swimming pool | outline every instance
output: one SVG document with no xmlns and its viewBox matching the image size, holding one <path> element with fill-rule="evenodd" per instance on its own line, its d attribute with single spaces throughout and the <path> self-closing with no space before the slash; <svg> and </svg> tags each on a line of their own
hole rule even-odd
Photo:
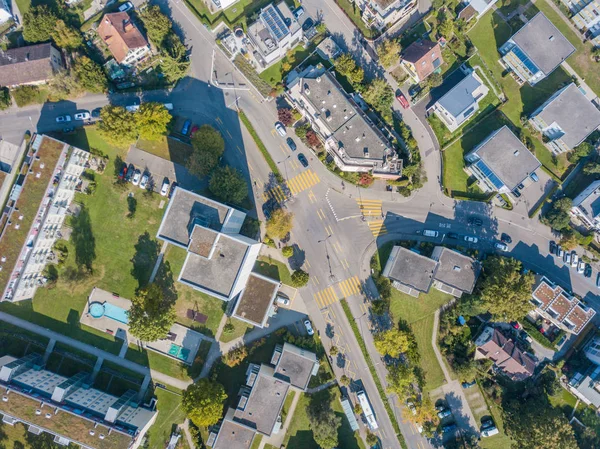
<svg viewBox="0 0 600 449">
<path fill-rule="evenodd" d="M 186 361 L 190 353 L 190 350 L 182 347 L 173 343 L 170 347 L 169 351 L 168 351 L 170 355 L 179 359 L 183 361 Z"/>
<path fill-rule="evenodd" d="M 128 314 L 127 310 L 109 303 L 108 302 L 102 303 L 97 302 L 93 302 L 89 307 L 89 312 L 92 317 L 96 318 L 100 318 L 104 316 L 124 324 L 128 324 Z"/>
</svg>

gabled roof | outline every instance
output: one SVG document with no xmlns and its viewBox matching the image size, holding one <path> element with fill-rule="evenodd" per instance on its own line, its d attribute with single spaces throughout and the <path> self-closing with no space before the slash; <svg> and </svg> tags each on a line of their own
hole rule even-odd
<svg viewBox="0 0 600 449">
<path fill-rule="evenodd" d="M 120 63 L 125 59 L 130 50 L 147 46 L 148 43 L 142 34 L 131 20 L 127 12 L 108 13 L 104 16 L 98 28 L 98 33 L 107 45 L 117 62 Z"/>
<path fill-rule="evenodd" d="M 486 327 L 481 336 L 477 338 L 476 342 L 478 354 L 493 361 L 496 366 L 506 375 L 514 380 L 522 380 L 531 376 L 534 372 L 536 364 L 535 360 L 521 350 L 515 345 L 514 341 L 504 336 L 497 328 Z"/>
<path fill-rule="evenodd" d="M 420 80 L 427 78 L 432 73 L 443 63 L 441 52 L 441 49 L 438 43 L 425 39 L 413 43 L 403 51 L 402 58 L 408 62 L 413 63 Z"/>
<path fill-rule="evenodd" d="M 16 48 L 4 51 L 0 50 L 0 86 L 10 86 L 45 81 L 49 79 L 53 76 L 53 69 L 50 62 L 52 48 L 52 44 L 47 43 Z"/>
</svg>

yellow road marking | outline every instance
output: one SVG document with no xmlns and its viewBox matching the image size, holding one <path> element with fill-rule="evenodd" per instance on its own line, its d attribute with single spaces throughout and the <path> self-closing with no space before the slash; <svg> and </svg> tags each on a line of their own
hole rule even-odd
<svg viewBox="0 0 600 449">
<path fill-rule="evenodd" d="M 338 283 L 338 286 L 342 293 L 343 297 L 347 298 L 351 296 L 360 294 L 362 289 L 361 290 L 361 285 L 359 280 L 357 276 L 349 278 Z"/>
<path fill-rule="evenodd" d="M 236 147 L 239 152 L 239 153 L 243 155 L 243 152 L 239 145 Z"/>
<path fill-rule="evenodd" d="M 288 155 L 287 154 L 283 146 L 281 144 L 279 147 L 284 155 Z"/>
<path fill-rule="evenodd" d="M 333 235 L 334 234 L 332 229 L 331 226 L 328 226 L 327 228 L 326 226 L 326 230 L 328 228 L 328 231 L 329 235 Z"/>
<path fill-rule="evenodd" d="M 384 223 L 384 220 L 374 220 L 367 223 L 369 228 L 374 236 L 376 237 L 387 233 L 387 229 Z"/>
<path fill-rule="evenodd" d="M 233 137 L 230 132 L 229 130 L 226 130 L 227 133 L 230 138 L 233 139 Z"/>
<path fill-rule="evenodd" d="M 293 177 L 289 179 L 287 183 L 293 195 L 295 195 L 310 188 L 315 185 L 320 181 L 318 177 L 312 170 L 308 169 Z"/>
<path fill-rule="evenodd" d="M 310 268 L 311 265 L 310 264 L 307 258 L 305 261 L 305 262 L 308 268 Z"/>
<path fill-rule="evenodd" d="M 310 203 L 315 203 L 317 201 L 316 196 L 315 196 L 313 191 L 311 189 L 308 195 L 309 199 L 312 202 Z"/>
<path fill-rule="evenodd" d="M 342 259 L 344 260 L 341 260 L 342 265 L 344 269 L 349 269 L 349 265 L 347 261 L 347 259 Z"/>
<path fill-rule="evenodd" d="M 317 212 L 318 215 L 321 221 L 322 220 L 325 218 L 325 215 L 322 209 L 318 209 Z"/>
<path fill-rule="evenodd" d="M 276 132 L 276 131 L 277 130 L 273 129 L 272 128 L 271 133 L 274 137 Z"/>
</svg>

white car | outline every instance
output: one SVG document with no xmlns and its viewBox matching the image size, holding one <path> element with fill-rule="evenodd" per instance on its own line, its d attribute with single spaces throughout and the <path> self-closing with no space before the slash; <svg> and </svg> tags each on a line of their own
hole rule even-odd
<svg viewBox="0 0 600 449">
<path fill-rule="evenodd" d="M 476 243 L 478 242 L 478 238 L 473 236 L 466 236 L 465 235 L 464 240 L 470 243 Z"/>
<path fill-rule="evenodd" d="M 160 193 L 162 196 L 166 196 L 169 190 L 169 188 L 170 184 L 168 179 L 166 178 L 165 178 L 162 185 Z"/>
<path fill-rule="evenodd" d="M 132 184 L 136 186 L 140 183 L 141 175 L 141 173 L 139 169 L 136 169 L 133 176 L 132 180 Z"/>
<path fill-rule="evenodd" d="M 505 243 L 501 242 L 498 242 L 494 244 L 495 248 L 501 251 L 508 251 L 508 247 Z"/>
<path fill-rule="evenodd" d="M 133 4 L 130 2 L 126 2 L 117 9 L 121 12 L 126 12 L 133 8 Z"/>
<path fill-rule="evenodd" d="M 407 401 L 406 404 L 408 408 L 414 416 L 415 414 L 416 416 L 417 412 L 416 408 L 413 402 L 409 401 Z"/>
<path fill-rule="evenodd" d="M 574 251 L 572 251 L 571 256 L 571 267 L 577 267 L 579 260 L 577 253 Z"/>
<path fill-rule="evenodd" d="M 277 304 L 284 306 L 289 306 L 290 302 L 290 301 L 288 298 L 278 295 L 276 299 Z"/>
<path fill-rule="evenodd" d="M 91 117 L 90 113 L 86 111 L 84 112 L 74 114 L 74 119 L 77 120 L 89 120 Z"/>
<path fill-rule="evenodd" d="M 287 133 L 284 126 L 280 123 L 276 123 L 275 126 L 276 131 L 280 134 L 279 135 L 283 137 L 287 135 Z"/>
<path fill-rule="evenodd" d="M 579 274 L 583 274 L 585 270 L 585 262 L 582 260 L 581 259 L 578 263 L 577 267 L 577 271 Z"/>
<path fill-rule="evenodd" d="M 309 319 L 306 319 L 304 322 L 307 332 L 309 336 L 313 336 L 314 335 L 314 331 L 312 327 L 311 323 Z"/>
<path fill-rule="evenodd" d="M 141 181 L 139 185 L 140 188 L 145 189 L 147 188 L 147 185 L 149 180 L 149 176 L 146 174 L 144 174 L 141 179 Z"/>
<path fill-rule="evenodd" d="M 71 116 L 69 115 L 64 115 L 56 117 L 56 122 L 59 123 L 71 122 Z"/>
</svg>

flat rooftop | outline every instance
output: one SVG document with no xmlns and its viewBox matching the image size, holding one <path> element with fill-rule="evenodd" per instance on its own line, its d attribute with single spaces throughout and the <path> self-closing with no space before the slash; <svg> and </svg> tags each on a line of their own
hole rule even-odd
<svg viewBox="0 0 600 449">
<path fill-rule="evenodd" d="M 512 36 L 512 40 L 525 54 L 544 74 L 548 75 L 555 69 L 575 51 L 575 48 L 568 40 L 542 12 L 539 12 Z"/>
<path fill-rule="evenodd" d="M 395 281 L 399 282 L 422 292 L 427 293 L 431 285 L 438 262 L 400 246 L 395 246 L 390 254 L 384 270 L 384 275 Z"/>
<path fill-rule="evenodd" d="M 321 111 L 321 115 L 324 119 L 324 123 L 329 129 L 331 133 L 335 132 L 339 128 L 357 113 L 354 106 L 347 96 L 345 92 L 341 90 L 329 72 L 325 71 L 324 73 L 314 72 L 314 75 L 302 79 L 302 90 L 304 98 L 311 103 L 316 111 Z"/>
<path fill-rule="evenodd" d="M 385 154 L 388 149 L 387 144 L 361 115 L 357 114 L 351 118 L 336 131 L 333 136 L 338 142 L 338 147 L 343 149 L 348 156 L 354 159 L 366 159 L 364 160 L 374 159 L 383 160 Z"/>
<path fill-rule="evenodd" d="M 256 432 L 252 429 L 244 425 L 226 418 L 221 425 L 217 438 L 211 449 L 250 449 Z"/>
<path fill-rule="evenodd" d="M 441 248 L 439 258 L 439 264 L 435 274 L 435 279 L 464 292 L 468 293 L 472 292 L 480 270 L 479 264 L 472 258 L 447 248 Z"/>
<path fill-rule="evenodd" d="M 273 303 L 275 296 L 279 288 L 279 282 L 274 281 L 263 276 L 252 273 L 249 277 L 245 288 L 236 305 L 233 315 L 246 321 L 248 321 L 260 327 L 264 326 L 267 315 L 270 308 Z"/>
<path fill-rule="evenodd" d="M 294 345 L 288 343 L 284 343 L 281 354 L 275 369 L 275 376 L 287 381 L 292 385 L 303 390 L 307 387 L 316 363 L 318 363 L 316 356 L 313 352 L 307 351 Z"/>
</svg>

